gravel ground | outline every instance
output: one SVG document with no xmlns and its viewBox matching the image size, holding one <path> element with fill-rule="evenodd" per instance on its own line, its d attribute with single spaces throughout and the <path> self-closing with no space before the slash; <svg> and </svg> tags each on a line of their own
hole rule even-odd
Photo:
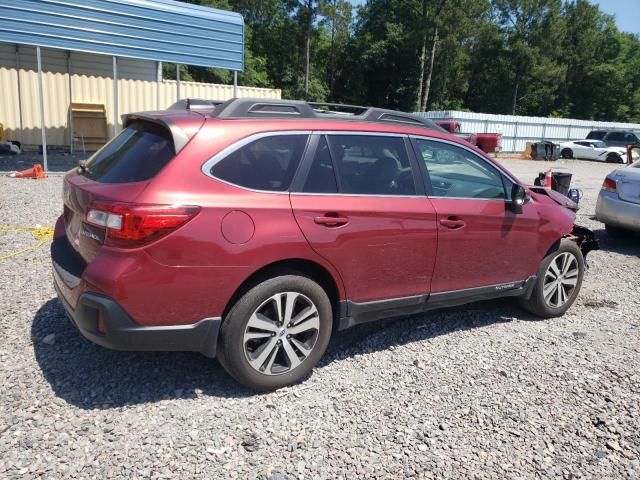
<svg viewBox="0 0 640 480">
<path fill-rule="evenodd" d="M 83 340 L 66 319 L 52 289 L 48 249 L 44 247 L 0 262 L 0 478 L 268 478 L 272 479 L 435 478 L 640 478 L 640 302 L 638 286 L 640 243 L 637 238 L 613 242 L 593 217 L 597 192 L 610 165 L 573 161 L 550 164 L 557 170 L 570 171 L 585 194 L 578 222 L 597 231 L 602 250 L 590 254 L 591 267 L 576 305 L 561 319 L 537 321 L 508 301 L 494 301 L 367 326 L 337 335 L 319 367 L 305 383 L 270 394 L 257 395 L 236 385 L 215 361 L 196 354 L 112 352 Z M 61 177 L 38 181 L 0 178 L 0 225 L 52 226 L 60 210 Z M 0 233 L 0 256 L 35 242 L 30 232 Z M 529 181 L 548 164 L 504 159 L 511 170 Z"/>
<path fill-rule="evenodd" d="M 0 155 L 0 172 L 14 172 L 30 168 L 36 163 L 44 164 L 42 156 L 35 152 L 26 152 L 19 155 Z M 81 154 L 68 154 L 50 153 L 48 156 L 48 169 L 55 174 L 59 174 L 68 170 L 76 166 L 78 161 L 89 157 L 91 153 Z"/>
</svg>

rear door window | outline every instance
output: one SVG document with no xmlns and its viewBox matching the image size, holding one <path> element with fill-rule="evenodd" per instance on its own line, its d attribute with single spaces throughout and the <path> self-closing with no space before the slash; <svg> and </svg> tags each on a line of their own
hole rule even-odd
<svg viewBox="0 0 640 480">
<path fill-rule="evenodd" d="M 148 180 L 156 175 L 175 155 L 174 145 L 172 135 L 165 127 L 152 123 L 139 121 L 131 124 L 90 158 L 81 174 L 89 179 L 102 183 L 128 183 Z"/>
<path fill-rule="evenodd" d="M 289 187 L 303 155 L 309 135 L 282 134 L 284 135 L 272 135 L 259 138 L 237 149 L 212 166 L 210 173 L 215 177 L 226 182 L 247 188 L 266 191 L 286 191 Z"/>
<path fill-rule="evenodd" d="M 371 135 L 335 135 L 328 134 L 327 139 L 330 152 L 337 170 L 338 186 L 341 193 L 350 194 L 397 195 L 416 195 L 416 189 L 412 170 L 403 137 Z"/>
</svg>

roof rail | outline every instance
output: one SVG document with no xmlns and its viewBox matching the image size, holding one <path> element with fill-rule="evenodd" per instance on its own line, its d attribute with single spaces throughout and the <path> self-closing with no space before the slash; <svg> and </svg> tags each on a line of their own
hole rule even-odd
<svg viewBox="0 0 640 480">
<path fill-rule="evenodd" d="M 432 120 L 409 113 L 373 107 L 340 104 L 320 102 L 308 102 L 296 100 L 259 99 L 245 98 L 234 98 L 225 102 L 195 99 L 185 99 L 175 103 L 169 109 L 209 110 L 212 117 L 223 119 L 270 118 L 289 118 L 333 120 L 349 120 L 410 125 L 422 128 L 444 132 L 445 130 L 435 124 Z"/>
<path fill-rule="evenodd" d="M 192 111 L 212 110 L 219 105 L 223 103 L 223 101 L 216 100 L 212 100 L 193 98 L 187 98 L 179 100 L 173 104 L 167 109 L 172 110 L 194 110 Z"/>
</svg>

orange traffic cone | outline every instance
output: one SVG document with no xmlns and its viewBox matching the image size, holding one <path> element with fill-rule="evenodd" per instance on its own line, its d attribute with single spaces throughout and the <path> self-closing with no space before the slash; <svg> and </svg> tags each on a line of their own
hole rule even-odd
<svg viewBox="0 0 640 480">
<path fill-rule="evenodd" d="M 545 175 L 545 187 L 548 188 L 552 188 L 552 170 L 550 169 L 548 169 Z"/>
<path fill-rule="evenodd" d="M 47 177 L 42 168 L 41 164 L 35 164 L 33 167 L 16 173 L 11 175 L 12 177 L 19 178 L 24 178 L 43 179 Z"/>
</svg>

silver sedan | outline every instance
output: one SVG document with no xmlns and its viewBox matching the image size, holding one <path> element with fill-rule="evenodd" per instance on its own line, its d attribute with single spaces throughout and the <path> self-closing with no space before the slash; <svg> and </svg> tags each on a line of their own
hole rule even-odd
<svg viewBox="0 0 640 480">
<path fill-rule="evenodd" d="M 625 168 L 614 170 L 605 179 L 596 204 L 596 216 L 598 220 L 604 223 L 608 233 L 613 236 L 623 235 L 629 231 L 635 231 L 640 232 L 640 161 Z"/>
</svg>

